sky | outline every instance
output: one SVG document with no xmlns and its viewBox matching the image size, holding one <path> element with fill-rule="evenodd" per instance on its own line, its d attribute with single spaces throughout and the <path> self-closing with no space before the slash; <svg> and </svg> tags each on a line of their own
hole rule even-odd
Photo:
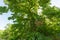
<svg viewBox="0 0 60 40">
<path fill-rule="evenodd" d="M 60 8 L 60 0 L 51 0 L 52 5 L 53 5 Z"/>
<path fill-rule="evenodd" d="M 12 23 L 13 22 L 8 20 L 9 15 L 10 17 L 12 12 L 9 11 L 8 13 L 4 13 L 1 15 L 0 16 L 0 30 L 4 30 L 6 26 L 8 23 Z M 0 6 L 8 6 L 3 3 L 3 0 L 0 0 Z"/>
<path fill-rule="evenodd" d="M 10 11 L 7 13 L 2 14 L 4 15 L 0 15 L 0 30 L 4 30 L 8 23 L 12 23 L 11 19 L 9 22 L 8 17 L 11 16 L 11 12 Z M 60 8 L 60 0 L 56 1 L 58 0 L 51 0 L 52 5 L 50 6 L 55 6 Z M 0 6 L 6 6 L 3 1 L 4 0 L 0 0 Z"/>
</svg>

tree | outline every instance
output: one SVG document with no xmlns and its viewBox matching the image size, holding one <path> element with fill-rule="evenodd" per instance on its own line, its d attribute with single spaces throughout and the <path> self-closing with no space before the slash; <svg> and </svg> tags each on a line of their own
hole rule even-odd
<svg viewBox="0 0 60 40">
<path fill-rule="evenodd" d="M 56 7 L 51 7 L 50 4 L 50 0 L 44 0 L 46 1 L 42 0 L 4 0 L 5 4 L 8 5 L 8 9 L 12 12 L 14 12 L 10 15 L 13 15 L 7 19 L 12 20 L 13 20 L 14 24 L 12 24 L 11 29 L 11 31 L 10 29 L 8 35 L 9 35 L 7 39 L 5 40 L 50 40 L 50 38 L 47 39 L 45 36 L 49 36 L 53 35 L 54 36 L 58 33 L 60 33 L 60 28 L 59 30 L 60 26 L 59 28 L 60 21 L 60 17 L 59 19 L 60 13 L 60 9 Z M 37 11 L 38 11 L 38 9 L 41 9 L 42 11 L 39 15 Z M 11 33 L 11 34 L 10 35 L 10 33 Z M 42 36 L 41 37 L 41 35 L 42 35 Z M 40 39 L 41 38 L 43 39 Z M 52 40 L 52 39 L 51 38 L 51 40 Z"/>
<path fill-rule="evenodd" d="M 8 11 L 8 8 L 4 6 L 5 7 L 0 6 L 0 14 L 5 13 L 9 12 Z"/>
</svg>

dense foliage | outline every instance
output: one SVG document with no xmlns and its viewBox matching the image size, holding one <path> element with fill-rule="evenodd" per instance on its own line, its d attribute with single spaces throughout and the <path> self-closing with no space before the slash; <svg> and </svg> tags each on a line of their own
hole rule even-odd
<svg viewBox="0 0 60 40">
<path fill-rule="evenodd" d="M 0 14 L 5 13 L 9 12 L 8 11 L 8 8 L 4 6 L 5 7 L 0 6 Z"/>
<path fill-rule="evenodd" d="M 12 20 L 13 20 L 14 24 L 8 25 L 9 27 L 5 30 L 4 31 L 2 35 L 2 38 L 8 40 L 59 40 L 59 37 L 58 37 L 60 34 L 60 17 L 59 19 L 60 15 L 60 9 L 54 6 L 52 8 L 50 5 L 50 0 L 44 0 L 46 1 L 42 0 L 4 0 L 5 4 L 8 5 L 8 9 L 13 13 L 11 14 L 12 16 L 7 19 Z M 40 10 L 40 13 L 38 12 L 39 10 L 40 9 L 43 11 L 41 12 Z"/>
</svg>

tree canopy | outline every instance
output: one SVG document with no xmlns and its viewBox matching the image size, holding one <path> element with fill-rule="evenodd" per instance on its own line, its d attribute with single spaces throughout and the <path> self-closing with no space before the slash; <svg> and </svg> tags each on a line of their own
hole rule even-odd
<svg viewBox="0 0 60 40">
<path fill-rule="evenodd" d="M 2 9 L 0 9 L 1 13 L 8 12 L 9 9 L 12 13 L 11 15 L 13 15 L 7 19 L 9 20 L 13 20 L 14 24 L 9 25 L 9 27 L 4 31 L 2 35 L 4 36 L 1 38 L 5 38 L 7 40 L 59 40 L 57 39 L 57 35 L 59 35 L 60 31 L 60 17 L 59 19 L 60 15 L 60 8 L 54 7 L 56 6 L 51 7 L 50 4 L 51 4 L 50 1 L 52 0 L 4 0 L 5 4 L 9 6 L 7 7 L 2 7 Z M 38 9 L 41 9 L 43 11 L 38 14 Z M 52 35 L 53 38 L 51 38 Z M 3 9 L 5 10 L 2 10 Z M 6 37 L 6 35 L 7 35 L 7 36 Z M 49 36 L 50 36 L 50 37 L 49 38 Z"/>
</svg>

